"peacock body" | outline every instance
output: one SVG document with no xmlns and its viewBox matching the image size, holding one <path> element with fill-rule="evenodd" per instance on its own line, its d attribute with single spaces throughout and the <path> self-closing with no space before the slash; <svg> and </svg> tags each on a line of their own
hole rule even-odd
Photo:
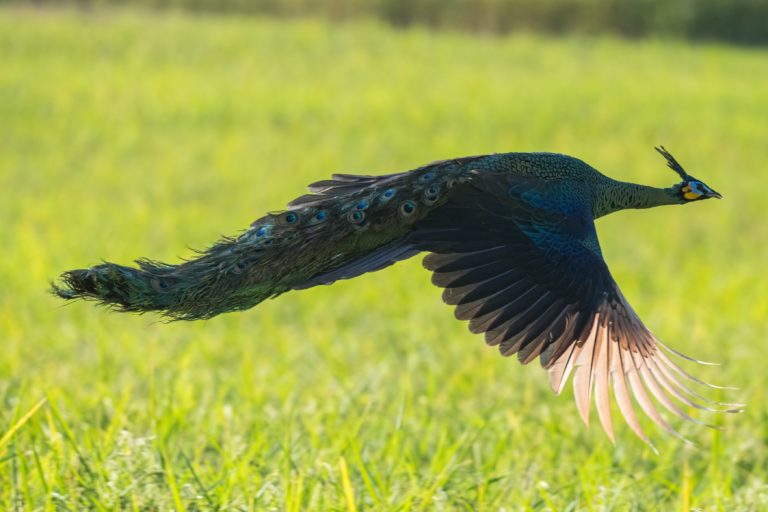
<svg viewBox="0 0 768 512">
<path fill-rule="evenodd" d="M 630 390 L 643 411 L 660 426 L 676 435 L 649 396 L 677 416 L 694 421 L 678 404 L 733 413 L 735 405 L 708 401 L 684 384 L 687 379 L 703 385 L 667 357 L 662 345 L 641 322 L 619 290 L 602 257 L 593 219 L 623 209 L 687 203 L 721 195 L 688 174 L 664 148 L 658 149 L 684 181 L 664 189 L 612 180 L 577 158 L 553 153 L 505 153 L 440 161 L 406 172 L 381 176 L 338 174 L 309 186 L 309 193 L 292 200 L 284 211 L 270 213 L 254 221 L 240 236 L 221 240 L 194 259 L 175 265 L 140 259 L 137 268 L 108 263 L 64 273 L 54 292 L 64 299 L 90 298 L 123 311 L 157 311 L 172 319 L 189 320 L 209 318 L 224 312 L 248 309 L 270 297 L 379 270 L 421 252 L 428 252 L 423 265 L 433 272 L 432 283 L 444 289 L 443 300 L 454 307 L 457 319 L 468 320 L 471 332 L 484 333 L 487 344 L 499 346 L 503 355 L 517 354 L 523 364 L 539 358 L 558 394 L 572 372 L 576 399 L 582 418 L 587 422 L 593 389 L 601 424 L 613 441 L 608 391 L 612 390 L 621 412 L 637 435 L 647 441 L 633 409 Z"/>
</svg>

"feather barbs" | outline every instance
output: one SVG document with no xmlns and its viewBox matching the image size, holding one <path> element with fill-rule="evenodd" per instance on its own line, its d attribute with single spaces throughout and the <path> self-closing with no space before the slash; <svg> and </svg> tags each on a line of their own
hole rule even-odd
<svg viewBox="0 0 768 512">
<path fill-rule="evenodd" d="M 661 404 L 661 409 L 681 419 L 708 426 L 684 412 L 674 399 L 684 405 L 707 411 L 733 413 L 741 412 L 742 404 L 729 404 L 711 401 L 694 392 L 683 381 L 690 380 L 703 385 L 715 387 L 692 377 L 669 358 L 663 351 L 667 348 L 653 336 L 633 313 L 626 321 L 620 323 L 611 318 L 614 312 L 607 308 L 600 308 L 594 316 L 589 332 L 584 342 L 574 344 L 547 365 L 550 386 L 557 395 L 562 392 L 571 372 L 575 399 L 582 421 L 588 426 L 592 392 L 601 426 L 611 441 L 615 442 L 611 416 L 610 395 L 613 394 L 621 415 L 635 434 L 650 445 L 650 440 L 642 428 L 634 407 L 632 398 L 655 424 L 674 436 L 686 440 L 663 417 L 657 404 Z M 699 400 L 716 404 L 717 408 L 705 406 Z"/>
<path fill-rule="evenodd" d="M 344 233 L 358 234 L 371 227 L 378 232 L 398 223 L 411 224 L 424 216 L 446 196 L 446 192 L 457 184 L 466 182 L 473 171 L 457 167 L 455 162 L 447 161 L 415 170 L 413 173 L 402 173 L 376 177 L 364 175 L 334 174 L 331 179 L 319 181 L 308 186 L 310 193 L 289 202 L 287 211 L 273 212 L 253 223 L 246 236 L 255 238 L 258 244 L 263 247 L 268 238 L 273 244 L 279 240 L 284 240 L 286 231 L 310 229 L 305 234 L 310 237 L 324 233 L 336 239 Z M 393 201 L 396 196 L 400 201 Z"/>
</svg>

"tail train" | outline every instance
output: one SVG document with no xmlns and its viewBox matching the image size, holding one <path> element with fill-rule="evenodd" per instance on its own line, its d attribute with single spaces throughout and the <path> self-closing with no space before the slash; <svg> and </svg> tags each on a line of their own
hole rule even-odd
<svg viewBox="0 0 768 512">
<path fill-rule="evenodd" d="M 209 318 L 225 312 L 248 309 L 267 299 L 291 290 L 326 284 L 384 268 L 420 252 L 408 240 L 408 234 L 414 223 L 445 202 L 447 191 L 459 182 L 467 180 L 471 172 L 467 164 L 479 157 L 437 162 L 408 172 L 381 176 L 339 174 L 309 186 L 310 193 L 292 200 L 285 211 L 271 213 L 257 220 L 240 236 L 221 240 L 194 259 L 175 265 L 144 259 L 137 260 L 137 268 L 107 262 L 85 269 L 70 270 L 62 274 L 59 284 L 52 284 L 52 291 L 61 298 L 94 300 L 120 311 L 141 312 L 155 311 L 171 319 L 190 320 Z"/>
</svg>

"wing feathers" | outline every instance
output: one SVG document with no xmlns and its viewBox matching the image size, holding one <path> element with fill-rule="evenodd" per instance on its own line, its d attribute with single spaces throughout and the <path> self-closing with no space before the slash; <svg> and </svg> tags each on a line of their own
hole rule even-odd
<svg viewBox="0 0 768 512">
<path fill-rule="evenodd" d="M 593 391 L 600 424 L 610 439 L 614 441 L 610 402 L 611 388 L 621 414 L 638 437 L 649 443 L 635 410 L 635 404 L 659 427 L 681 438 L 662 413 L 698 423 L 680 405 L 723 412 L 738 412 L 739 404 L 721 404 L 702 397 L 682 383 L 686 380 L 719 389 L 692 376 L 668 358 L 664 347 L 644 325 L 623 296 L 603 261 L 590 211 L 562 209 L 563 204 L 545 199 L 548 183 L 535 183 L 530 195 L 516 193 L 514 179 L 502 174 L 484 177 L 480 174 L 451 190 L 447 203 L 415 226 L 408 239 L 413 248 L 432 252 L 424 259 L 424 266 L 433 272 L 432 283 L 444 288 L 443 300 L 454 306 L 457 319 L 468 320 L 471 332 L 485 334 L 486 344 L 497 345 L 504 356 L 516 353 L 523 364 L 538 357 L 549 374 L 550 387 L 559 395 L 573 372 L 574 397 L 581 419 L 588 424 Z M 693 362 L 700 362 L 669 349 L 673 353 Z"/>
<path fill-rule="evenodd" d="M 646 415 L 650 417 L 656 424 L 669 433 L 685 441 L 685 438 L 672 428 L 664 418 L 660 414 L 650 399 L 643 384 L 641 383 L 639 375 L 639 370 L 636 359 L 638 355 L 628 352 L 628 364 L 633 365 L 626 373 L 629 379 L 633 394 L 635 398 Z"/>
<path fill-rule="evenodd" d="M 709 385 L 692 377 L 669 359 L 659 347 L 659 343 L 636 317 L 617 317 L 615 311 L 603 308 L 594 316 L 591 327 L 581 337 L 581 341 L 575 343 L 552 362 L 548 369 L 550 384 L 554 391 L 559 393 L 567 380 L 569 371 L 575 367 L 573 379 L 574 398 L 582 420 L 588 425 L 592 388 L 601 425 L 610 439 L 614 442 L 614 436 L 610 411 L 609 389 L 613 387 L 613 392 L 621 414 L 634 432 L 648 444 L 648 438 L 641 426 L 634 409 L 632 396 L 645 414 L 656 424 L 669 433 L 689 443 L 662 415 L 654 400 L 670 413 L 684 420 L 709 427 L 716 428 L 687 414 L 673 399 L 697 409 L 716 412 L 741 412 L 740 404 L 725 404 L 708 400 L 685 386 L 677 377 L 684 377 L 704 385 Z M 725 408 L 713 408 L 700 404 L 695 400 L 702 400 Z"/>
<path fill-rule="evenodd" d="M 451 272 L 434 272 L 432 279 L 433 284 L 440 287 L 459 287 L 486 281 L 495 277 L 508 270 L 508 265 L 502 261 L 490 261 L 488 263 L 465 270 L 459 270 Z"/>
<path fill-rule="evenodd" d="M 695 359 L 674 349 L 670 347 L 658 340 L 655 341 L 659 346 L 683 359 L 703 365 L 715 366 L 719 366 L 719 363 L 708 362 L 700 360 Z M 734 389 L 733 387 L 728 389 Z"/>
<path fill-rule="evenodd" d="M 626 422 L 637 436 L 650 445 L 650 441 L 642 429 L 633 408 L 629 394 L 625 378 L 624 363 L 623 359 L 626 357 L 626 351 L 618 350 L 616 352 L 617 358 L 615 359 L 616 365 L 612 369 L 611 373 L 613 377 L 614 392 L 619 409 Z"/>
<path fill-rule="evenodd" d="M 589 410 L 590 406 L 592 385 L 591 380 L 591 371 L 593 363 L 595 351 L 598 348 L 597 339 L 598 330 L 600 322 L 600 316 L 595 314 L 592 326 L 588 334 L 585 344 L 585 349 L 581 351 L 576 362 L 576 371 L 573 378 L 574 396 L 581 417 L 585 424 L 589 425 Z"/>
<path fill-rule="evenodd" d="M 600 346 L 596 359 L 594 372 L 595 386 L 595 401 L 599 419 L 602 427 L 613 444 L 615 444 L 615 440 L 612 425 L 609 390 L 610 386 L 609 381 L 611 357 L 611 346 L 613 343 L 609 335 L 610 329 L 601 329 L 600 332 L 601 337 Z"/>
<path fill-rule="evenodd" d="M 458 304 L 455 310 L 456 319 L 467 320 L 484 315 L 497 310 L 508 304 L 512 297 L 517 297 L 531 286 L 531 282 L 524 278 L 520 278 L 509 285 L 503 287 L 498 291 L 487 297 L 483 297 L 477 300 L 470 302 L 462 302 Z"/>
<path fill-rule="evenodd" d="M 737 413 L 742 411 L 743 404 L 732 404 L 717 402 L 706 398 L 691 390 L 677 380 L 664 368 L 654 359 L 650 359 L 648 363 L 649 370 L 652 374 L 657 382 L 671 395 L 681 402 L 689 406 L 702 410 L 713 412 Z M 727 409 L 714 408 L 705 406 L 693 400 L 694 398 L 702 401 L 723 407 L 727 407 Z"/>
<path fill-rule="evenodd" d="M 564 308 L 564 300 L 558 299 L 549 306 L 547 310 L 525 328 L 523 332 L 524 336 L 520 342 L 520 346 L 517 350 L 520 363 L 527 364 L 540 354 L 546 343 L 550 343 L 559 337 L 562 333 L 563 324 L 557 322 L 557 318 L 563 316 Z"/>
<path fill-rule="evenodd" d="M 669 411 L 678 417 L 694 423 L 712 428 L 719 429 L 719 427 L 703 422 L 690 416 L 680 409 L 678 405 L 674 403 L 662 389 L 646 362 L 643 362 L 642 366 L 639 368 L 639 372 L 645 385 L 656 400 L 660 403 Z"/>
<path fill-rule="evenodd" d="M 658 350 L 657 353 L 660 360 L 669 368 L 679 375 L 684 377 L 698 384 L 709 387 L 715 389 L 724 389 L 733 390 L 738 388 L 720 386 L 714 385 L 703 381 L 691 375 L 685 371 L 676 364 L 670 360 L 662 350 Z"/>
<path fill-rule="evenodd" d="M 446 288 L 443 294 L 443 299 L 447 304 L 454 305 L 460 305 L 476 301 L 493 295 L 502 287 L 512 284 L 521 278 L 520 274 L 513 269 L 496 277 L 483 282 L 464 287 L 454 288 Z"/>
<path fill-rule="evenodd" d="M 428 270 L 435 272 L 450 272 L 460 270 L 467 270 L 489 261 L 497 261 L 502 258 L 507 250 L 505 246 L 499 246 L 470 253 L 454 254 L 447 254 L 431 253 L 426 256 L 423 261 L 423 266 Z"/>
</svg>

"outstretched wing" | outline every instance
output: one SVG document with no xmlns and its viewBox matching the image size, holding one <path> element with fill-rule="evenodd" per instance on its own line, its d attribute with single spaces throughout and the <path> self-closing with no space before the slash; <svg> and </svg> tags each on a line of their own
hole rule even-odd
<svg viewBox="0 0 768 512">
<path fill-rule="evenodd" d="M 637 436 L 648 442 L 635 413 L 630 395 L 634 396 L 643 411 L 662 428 L 679 436 L 661 415 L 651 397 L 676 416 L 699 423 L 684 412 L 675 401 L 701 409 L 736 412 L 699 404 L 705 399 L 682 383 L 686 379 L 705 384 L 678 367 L 660 348 L 664 347 L 643 324 L 617 287 L 602 257 L 591 213 L 585 206 L 547 202 L 546 187 L 563 186 L 541 181 L 520 183 L 520 179 L 508 175 L 483 173 L 453 190 L 448 203 L 417 224 L 409 239 L 416 248 L 432 252 L 424 260 L 425 267 L 434 272 L 432 282 L 444 289 L 443 301 L 454 306 L 457 319 L 468 320 L 471 332 L 484 333 L 487 344 L 498 345 L 503 356 L 516 353 L 524 365 L 539 356 L 542 366 L 548 370 L 552 389 L 559 394 L 572 371 L 576 403 L 583 421 L 588 424 L 591 397 L 593 388 L 599 419 L 608 436 L 614 441 L 609 402 L 611 388 L 623 416 Z M 563 197 L 562 189 L 549 197 Z M 709 403 L 728 407 L 733 404 Z"/>
</svg>

